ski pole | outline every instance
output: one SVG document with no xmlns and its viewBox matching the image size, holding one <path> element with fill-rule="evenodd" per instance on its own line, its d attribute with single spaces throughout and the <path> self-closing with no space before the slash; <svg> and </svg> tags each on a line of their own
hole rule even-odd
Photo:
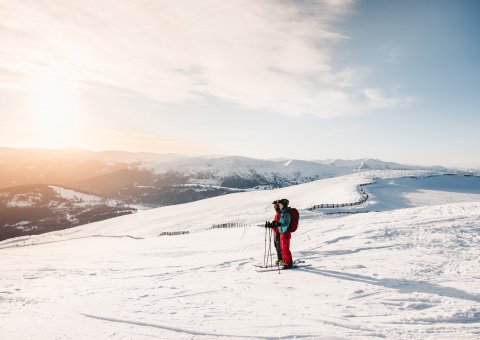
<svg viewBox="0 0 480 340">
<path fill-rule="evenodd" d="M 270 263 L 270 267 L 273 267 L 273 261 L 272 244 L 272 237 L 273 231 L 274 230 L 270 229 L 269 238 L 269 251 Z"/>
<path fill-rule="evenodd" d="M 268 238 L 269 236 L 268 244 L 268 248 L 266 260 L 266 267 L 268 267 L 268 263 L 271 251 L 270 233 L 268 230 Z"/>
<path fill-rule="evenodd" d="M 264 267 L 267 267 L 267 263 L 266 258 L 267 250 L 266 246 L 267 240 L 267 228 L 265 224 L 265 234 L 264 251 Z M 266 223 L 267 225 L 267 222 Z"/>
</svg>

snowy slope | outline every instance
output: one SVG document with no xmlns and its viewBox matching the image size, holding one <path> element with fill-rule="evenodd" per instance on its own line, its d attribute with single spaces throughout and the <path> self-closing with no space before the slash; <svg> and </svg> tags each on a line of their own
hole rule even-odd
<svg viewBox="0 0 480 340">
<path fill-rule="evenodd" d="M 371 175 L 377 173 L 372 183 L 364 188 L 368 194 L 369 198 L 365 205 L 348 208 L 323 209 L 324 212 L 358 212 L 385 211 L 422 206 L 465 202 L 480 201 L 480 177 L 476 176 L 466 175 L 425 174 L 418 176 L 401 176 L 402 172 L 396 172 L 397 176 L 386 175 L 395 172 L 388 171 L 382 172 L 367 172 Z"/>
<path fill-rule="evenodd" d="M 271 190 L 236 193 L 200 201 L 148 210 L 127 218 L 122 217 L 90 224 L 78 228 L 74 228 L 44 235 L 39 237 L 48 240 L 74 235 L 78 237 L 101 233 L 109 235 L 128 235 L 138 237 L 156 237 L 160 232 L 205 230 L 213 225 L 231 222 L 239 222 L 251 225 L 255 225 L 272 219 L 271 212 L 272 207 L 270 203 L 274 200 L 287 197 L 292 205 L 304 211 L 316 204 L 327 202 L 349 203 L 358 201 L 361 195 L 357 185 L 372 181 L 372 176 L 380 174 L 377 172 L 362 173 L 316 181 L 295 186 Z M 396 176 L 412 172 L 389 172 L 389 175 Z"/>
<path fill-rule="evenodd" d="M 436 176 L 410 177 L 391 179 L 378 179 L 375 184 L 368 186 L 368 190 L 371 194 L 371 200 L 367 208 L 371 210 L 389 210 L 419 206 L 463 202 L 480 201 L 480 177 L 456 175 L 438 175 Z"/>
<path fill-rule="evenodd" d="M 60 241 L 54 243 L 8 248 L 22 241 L 8 240 L 0 243 L 0 334 L 2 339 L 242 339 L 375 339 L 379 338 L 402 339 L 476 339 L 480 334 L 480 273 L 478 266 L 480 239 L 480 201 L 432 205 L 331 218 L 318 211 L 302 211 L 301 226 L 291 239 L 294 258 L 304 258 L 311 267 L 279 272 L 257 273 L 251 263 L 263 262 L 265 231 L 254 223 L 273 217 L 269 200 L 286 196 L 301 209 L 323 200 L 339 203 L 358 200 L 358 184 L 372 180 L 372 173 L 363 173 L 271 191 L 242 193 L 176 206 L 156 209 L 59 232 L 42 235 L 28 241 Z M 198 226 L 240 218 L 251 225 L 245 228 L 207 230 Z M 169 228 L 197 230 L 189 235 L 157 237 L 158 232 Z M 400 173 L 383 172 L 383 177 L 398 178 Z M 128 235 L 144 238 L 94 236 Z"/>
</svg>

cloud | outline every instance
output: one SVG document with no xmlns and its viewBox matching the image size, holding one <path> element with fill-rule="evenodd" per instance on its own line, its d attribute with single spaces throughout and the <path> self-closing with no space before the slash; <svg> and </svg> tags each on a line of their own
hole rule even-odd
<svg viewBox="0 0 480 340">
<path fill-rule="evenodd" d="M 370 109 L 386 109 L 398 107 L 404 107 L 412 104 L 418 101 L 418 99 L 413 97 L 401 96 L 389 96 L 385 95 L 383 90 L 378 88 L 367 88 L 363 90 L 363 94 L 367 100 L 367 104 Z"/>
<path fill-rule="evenodd" d="M 346 18 L 353 9 L 354 1 L 260 1 L 248 0 L 228 1 L 218 0 L 196 1 L 121 1 L 115 0 L 77 1 L 53 0 L 46 2 L 20 2 L 0 0 L 0 42 L 2 49 L 0 56 L 0 86 L 5 86 L 3 68 L 18 75 L 17 81 L 8 81 L 11 86 L 27 88 L 28 78 L 40 73 L 44 67 L 54 67 L 61 77 L 78 85 L 102 83 L 166 103 L 191 102 L 203 102 L 213 98 L 249 109 L 295 115 L 309 114 L 325 117 L 363 113 L 369 110 L 395 106 L 400 100 L 380 95 L 381 90 L 372 90 L 372 86 L 364 85 L 354 68 L 333 68 L 335 45 L 349 38 L 335 29 L 336 23 Z"/>
</svg>

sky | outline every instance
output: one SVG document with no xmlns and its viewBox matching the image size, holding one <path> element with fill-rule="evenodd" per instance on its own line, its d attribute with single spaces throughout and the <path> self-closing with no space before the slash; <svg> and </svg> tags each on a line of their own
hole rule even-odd
<svg viewBox="0 0 480 340">
<path fill-rule="evenodd" d="M 409 164 L 480 167 L 480 21 L 480 2 L 473 0 L 402 1 L 360 0 L 291 1 L 248 0 L 162 1 L 84 0 L 12 1 L 0 0 L 0 146 L 60 148 L 77 147 L 95 150 L 109 149 L 204 155 L 236 155 L 260 158 L 331 159 L 375 158 Z"/>
</svg>

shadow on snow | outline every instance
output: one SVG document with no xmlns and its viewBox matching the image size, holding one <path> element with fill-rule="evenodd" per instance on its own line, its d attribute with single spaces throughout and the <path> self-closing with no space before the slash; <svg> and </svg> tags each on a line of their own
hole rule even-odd
<svg viewBox="0 0 480 340">
<path fill-rule="evenodd" d="M 396 289 L 401 293 L 421 293 L 434 294 L 440 296 L 453 298 L 476 302 L 480 302 L 480 295 L 471 294 L 467 292 L 451 287 L 446 287 L 436 284 L 424 281 L 418 281 L 401 279 L 389 278 L 380 279 L 362 275 L 336 271 L 319 269 L 308 267 L 310 268 L 298 268 L 300 270 L 314 274 L 339 279 L 364 283 L 383 287 L 391 289 Z"/>
</svg>

